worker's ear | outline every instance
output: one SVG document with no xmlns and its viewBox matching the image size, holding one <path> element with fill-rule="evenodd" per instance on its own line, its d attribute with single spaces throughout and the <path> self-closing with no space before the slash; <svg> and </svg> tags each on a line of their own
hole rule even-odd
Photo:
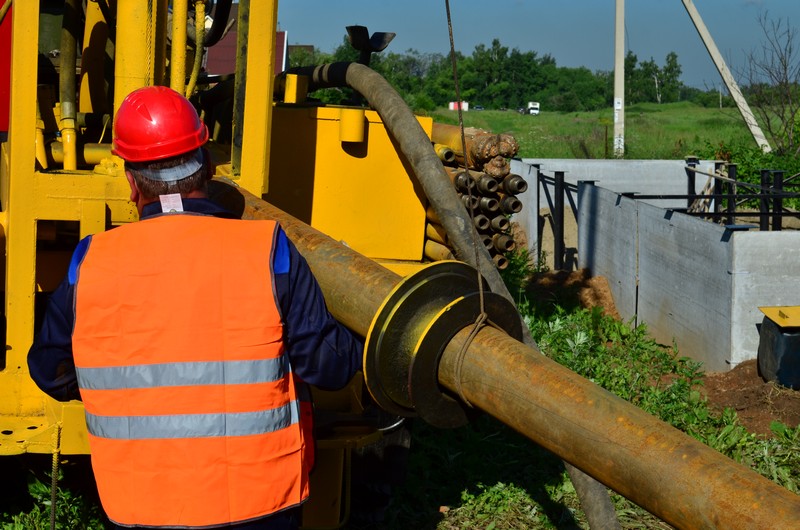
<svg viewBox="0 0 800 530">
<path fill-rule="evenodd" d="M 125 169 L 125 174 L 129 184 L 131 191 L 130 199 L 133 203 L 138 205 L 138 202 L 141 196 L 140 192 L 133 176 L 131 172 Z"/>
</svg>

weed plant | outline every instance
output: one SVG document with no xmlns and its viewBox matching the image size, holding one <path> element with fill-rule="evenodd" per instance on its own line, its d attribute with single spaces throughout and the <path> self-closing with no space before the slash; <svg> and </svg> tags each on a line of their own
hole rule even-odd
<svg viewBox="0 0 800 530">
<path fill-rule="evenodd" d="M 30 454 L 0 459 L 1 476 L 6 480 L 3 489 L 7 494 L 0 497 L 0 530 L 49 530 L 51 526 L 51 455 Z M 55 527 L 59 529 L 82 530 L 101 530 L 111 527 L 104 515 L 99 504 L 88 457 L 81 456 L 62 459 L 58 472 L 58 483 L 55 510 Z"/>
</svg>

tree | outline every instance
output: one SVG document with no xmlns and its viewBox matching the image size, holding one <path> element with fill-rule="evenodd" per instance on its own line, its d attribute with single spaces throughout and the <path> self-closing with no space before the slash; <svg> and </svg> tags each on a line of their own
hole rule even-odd
<svg viewBox="0 0 800 530">
<path fill-rule="evenodd" d="M 665 63 L 661 71 L 662 88 L 661 92 L 663 100 L 666 103 L 679 101 L 681 93 L 682 85 L 680 78 L 682 71 L 680 64 L 678 62 L 678 57 L 676 53 L 671 51 L 667 55 L 665 59 Z"/>
<path fill-rule="evenodd" d="M 763 130 L 769 138 L 777 154 L 800 155 L 800 123 L 798 119 L 800 115 L 800 56 L 797 51 L 798 41 L 797 29 L 784 19 L 770 20 L 766 12 L 759 16 L 759 24 L 764 34 L 765 39 L 760 49 L 749 52 L 743 77 L 747 87 L 745 91 Z"/>
</svg>

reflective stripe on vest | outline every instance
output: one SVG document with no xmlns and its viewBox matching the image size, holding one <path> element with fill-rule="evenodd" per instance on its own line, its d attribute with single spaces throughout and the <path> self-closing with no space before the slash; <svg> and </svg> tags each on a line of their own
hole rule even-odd
<svg viewBox="0 0 800 530">
<path fill-rule="evenodd" d="M 273 222 L 229 220 L 193 215 L 167 215 L 120 227 L 94 236 L 78 271 L 73 349 L 81 393 L 85 406 L 95 475 L 103 507 L 112 521 L 125 526 L 211 527 L 255 519 L 301 503 L 308 496 L 308 478 L 303 463 L 304 444 L 295 379 L 282 345 L 283 330 L 270 269 L 276 226 Z"/>
<path fill-rule="evenodd" d="M 285 357 L 245 361 L 218 361 L 175 363 L 161 363 L 145 365 L 93 368 L 86 367 L 77 369 L 78 382 L 81 389 L 104 390 L 111 390 L 127 388 L 149 388 L 163 386 L 236 384 L 271 382 L 284 378 L 289 369 Z"/>
<path fill-rule="evenodd" d="M 231 413 L 147 416 L 98 416 L 91 414 L 86 415 L 88 431 L 95 436 L 110 439 L 138 440 L 147 439 L 188 438 L 226 436 L 243 436 L 268 433 L 289 427 L 299 422 L 299 405 L 296 400 L 277 409 L 245 413 Z"/>
</svg>

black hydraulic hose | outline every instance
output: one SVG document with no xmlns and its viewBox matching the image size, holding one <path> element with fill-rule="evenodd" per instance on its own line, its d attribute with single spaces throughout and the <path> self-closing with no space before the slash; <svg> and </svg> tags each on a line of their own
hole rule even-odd
<svg viewBox="0 0 800 530">
<path fill-rule="evenodd" d="M 207 31 L 203 40 L 203 47 L 209 47 L 215 45 L 222 37 L 227 26 L 231 8 L 232 0 L 217 0 L 213 18 L 213 22 L 210 29 Z"/>
<path fill-rule="evenodd" d="M 475 252 L 473 242 L 477 240 L 477 233 L 471 221 L 427 135 L 403 99 L 383 77 L 368 67 L 357 63 L 334 63 L 325 65 L 292 69 L 287 72 L 309 76 L 311 89 L 348 86 L 359 92 L 380 115 L 389 133 L 396 139 L 401 150 L 410 164 L 427 197 L 453 245 L 456 257 L 460 260 L 475 265 Z M 505 286 L 487 251 L 480 248 L 477 267 L 487 280 L 493 292 L 503 293 Z"/>
<path fill-rule="evenodd" d="M 477 233 L 443 166 L 429 138 L 402 98 L 384 78 L 366 66 L 356 63 L 333 63 L 325 65 L 292 69 L 287 72 L 309 76 L 311 90 L 322 88 L 348 86 L 359 92 L 379 114 L 389 133 L 396 139 L 401 150 L 409 162 L 429 201 L 446 232 L 457 258 L 478 268 L 492 291 L 514 301 L 485 247 L 473 243 L 479 239 Z M 612 502 L 605 486 L 569 463 L 564 462 L 588 520 L 592 529 L 612 530 L 621 528 Z M 527 326 L 523 323 L 523 343 L 538 350 Z"/>
</svg>

